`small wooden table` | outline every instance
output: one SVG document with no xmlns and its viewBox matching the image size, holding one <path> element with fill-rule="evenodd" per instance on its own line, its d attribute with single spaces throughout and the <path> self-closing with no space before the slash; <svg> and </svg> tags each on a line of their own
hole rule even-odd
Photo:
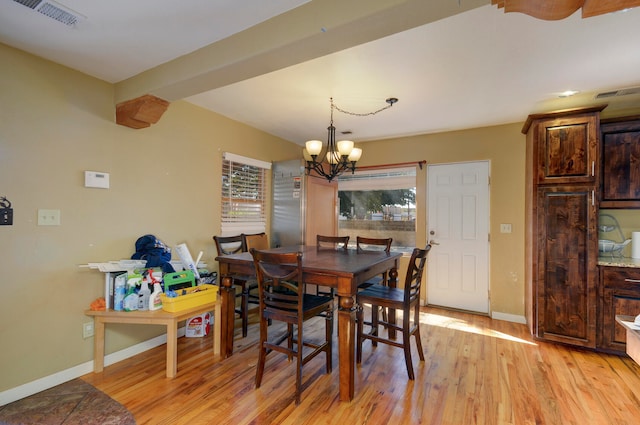
<svg viewBox="0 0 640 425">
<path fill-rule="evenodd" d="M 341 401 L 351 401 L 354 396 L 355 368 L 355 318 L 357 306 L 355 301 L 358 285 L 388 270 L 389 274 L 388 285 L 396 287 L 398 263 L 402 253 L 366 252 L 319 249 L 314 246 L 295 246 L 270 249 L 271 252 L 290 252 L 301 251 L 303 255 L 302 263 L 303 279 L 306 283 L 315 284 L 335 288 L 339 297 L 338 316 L 338 334 L 340 397 Z M 227 255 L 217 257 L 221 279 L 220 295 L 223 324 L 221 346 L 223 358 L 233 354 L 233 307 L 235 291 L 226 275 L 255 275 L 253 260 L 249 251 L 237 254 Z M 389 313 L 391 322 L 395 319 L 395 311 L 390 309 Z"/>
<path fill-rule="evenodd" d="M 104 367 L 105 331 L 105 323 L 141 324 L 164 325 L 167 329 L 166 377 L 171 378 L 176 377 L 177 367 L 177 337 L 178 323 L 187 319 L 214 310 L 213 351 L 214 355 L 220 354 L 220 347 L 221 323 L 219 303 L 220 297 L 215 301 L 177 312 L 168 312 L 163 310 L 147 311 L 135 311 L 127 312 L 110 310 L 100 311 L 85 310 L 85 315 L 94 317 L 95 322 L 94 339 L 94 373 L 102 372 Z"/>
<path fill-rule="evenodd" d="M 617 322 L 626 329 L 626 352 L 636 363 L 640 364 L 640 330 L 633 326 L 635 318 L 635 316 L 620 315 L 616 315 L 615 318 L 616 322 Z"/>
</svg>

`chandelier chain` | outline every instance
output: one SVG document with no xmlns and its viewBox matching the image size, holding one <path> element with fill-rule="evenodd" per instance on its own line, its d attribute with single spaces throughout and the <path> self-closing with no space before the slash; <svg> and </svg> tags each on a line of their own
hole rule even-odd
<svg viewBox="0 0 640 425">
<path fill-rule="evenodd" d="M 331 106 L 338 111 L 345 114 L 355 116 L 359 116 L 359 117 L 375 115 L 376 114 L 392 107 L 398 100 L 397 98 L 391 98 L 385 99 L 388 105 L 377 110 L 372 112 L 362 113 L 351 112 L 340 108 L 333 103 L 333 99 L 331 97 Z"/>
</svg>

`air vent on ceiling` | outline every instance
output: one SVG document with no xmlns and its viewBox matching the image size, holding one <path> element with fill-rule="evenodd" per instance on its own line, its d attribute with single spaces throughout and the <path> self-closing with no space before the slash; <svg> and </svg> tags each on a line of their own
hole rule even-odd
<svg viewBox="0 0 640 425">
<path fill-rule="evenodd" d="M 50 18 L 69 26 L 74 26 L 79 22 L 87 18 L 80 14 L 56 2 L 48 0 L 12 0 L 15 2 L 21 4 L 42 14 Z"/>
<path fill-rule="evenodd" d="M 629 88 L 616 90 L 605 92 L 600 93 L 595 96 L 596 99 L 600 99 L 612 97 L 623 96 L 627 95 L 640 94 L 640 87 L 631 87 L 633 88 Z"/>
</svg>

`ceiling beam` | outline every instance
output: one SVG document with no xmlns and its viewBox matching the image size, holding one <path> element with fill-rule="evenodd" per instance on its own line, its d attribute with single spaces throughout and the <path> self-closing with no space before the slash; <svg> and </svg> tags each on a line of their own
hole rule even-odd
<svg viewBox="0 0 640 425">
<path fill-rule="evenodd" d="M 115 104 L 125 102 L 149 94 L 171 102 L 290 66 L 432 22 L 488 4 L 489 0 L 313 0 L 301 6 L 227 38 L 115 84 Z"/>
<path fill-rule="evenodd" d="M 491 3 L 499 8 L 504 8 L 505 13 L 512 12 L 516 12 L 523 13 L 536 18 L 544 20 L 559 20 L 564 19 L 575 13 L 578 9 L 582 8 L 582 18 L 586 18 L 614 12 L 629 8 L 640 6 L 640 0 L 491 0 Z"/>
</svg>

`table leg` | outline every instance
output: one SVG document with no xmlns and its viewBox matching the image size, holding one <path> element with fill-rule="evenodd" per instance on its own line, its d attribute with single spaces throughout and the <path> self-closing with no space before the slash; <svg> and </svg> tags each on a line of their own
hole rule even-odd
<svg viewBox="0 0 640 425">
<path fill-rule="evenodd" d="M 221 302 L 220 297 L 218 297 L 215 308 L 214 312 L 213 341 L 213 351 L 214 355 L 221 355 L 221 341 L 222 325 Z"/>
<path fill-rule="evenodd" d="M 355 322 L 356 314 L 355 303 L 353 297 L 347 296 L 339 296 L 338 324 L 339 358 L 340 401 L 351 401 L 354 396 L 355 368 Z"/>
<path fill-rule="evenodd" d="M 226 276 L 221 279 L 220 292 L 221 304 L 220 308 L 221 312 L 221 329 L 220 338 L 221 336 L 220 347 L 222 358 L 229 358 L 233 353 L 234 326 L 235 304 L 235 289 L 233 286 L 233 278 Z"/>
<path fill-rule="evenodd" d="M 94 320 L 94 372 L 97 373 L 102 372 L 104 368 L 104 360 L 105 338 L 105 324 L 100 318 L 96 317 Z"/>
<path fill-rule="evenodd" d="M 174 320 L 172 323 L 167 324 L 167 343 L 166 366 L 166 376 L 169 378 L 175 378 L 177 371 L 177 330 L 178 322 Z"/>
</svg>

